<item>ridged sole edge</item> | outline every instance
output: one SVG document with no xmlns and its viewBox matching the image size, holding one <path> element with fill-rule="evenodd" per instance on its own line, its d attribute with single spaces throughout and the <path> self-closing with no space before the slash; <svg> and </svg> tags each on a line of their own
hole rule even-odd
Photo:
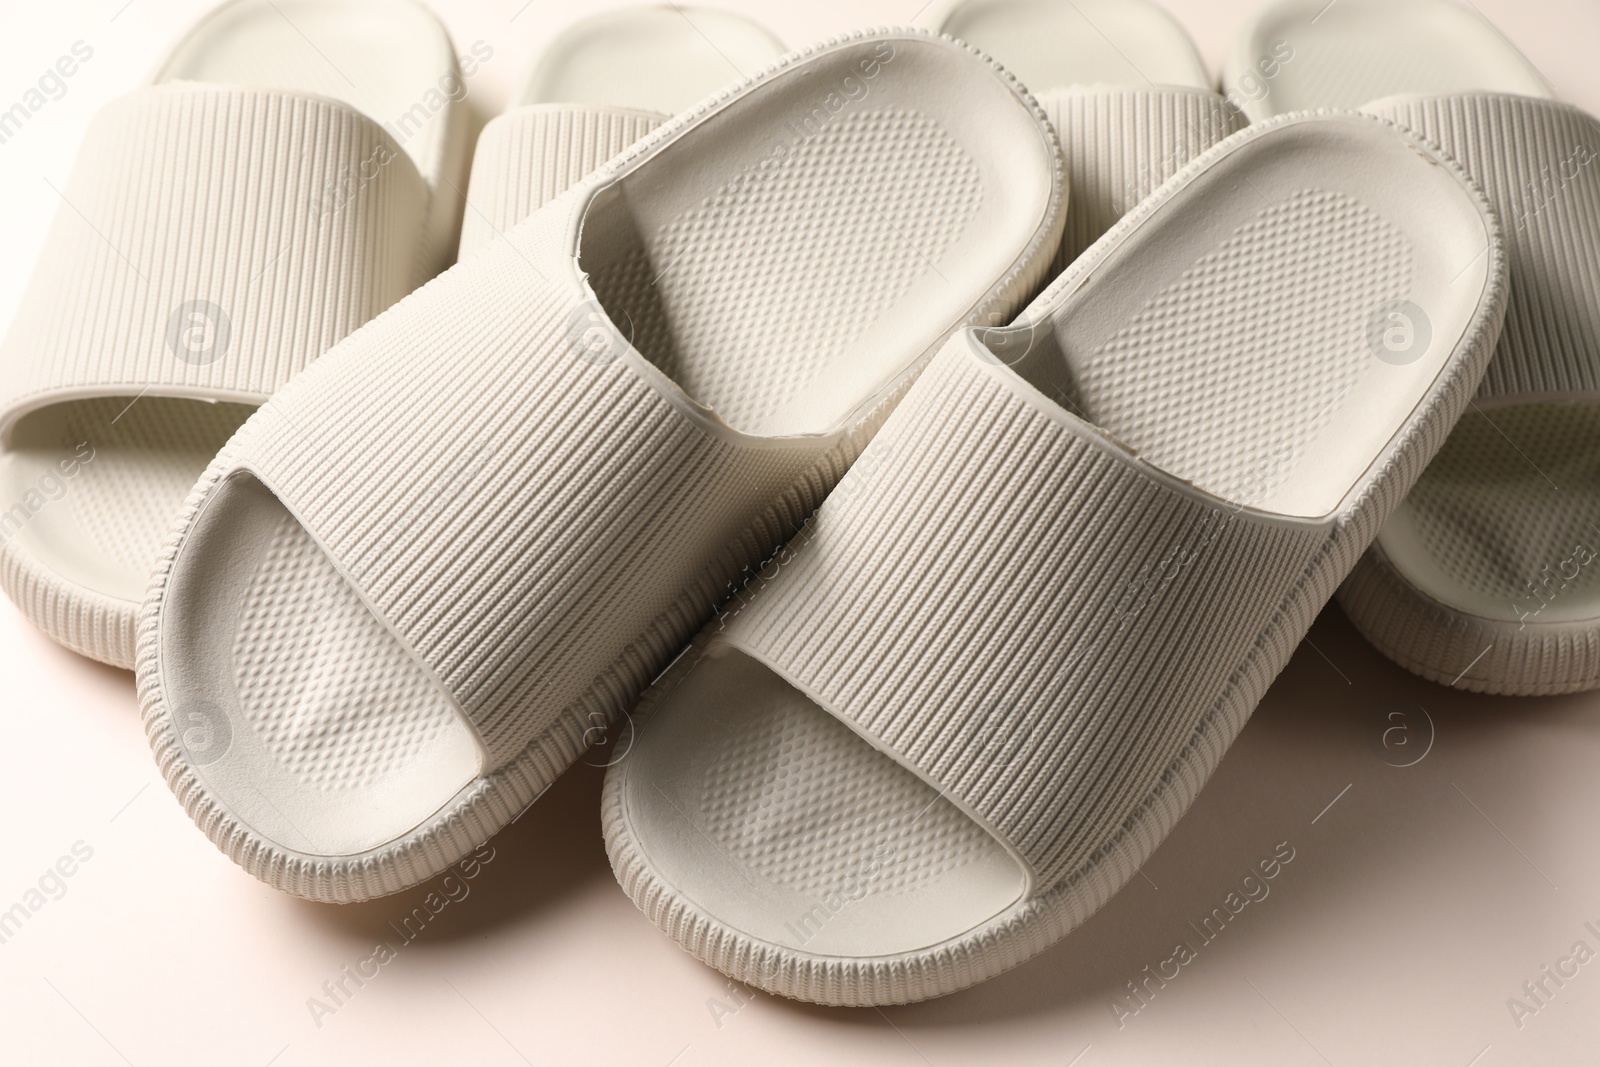
<svg viewBox="0 0 1600 1067">
<path fill-rule="evenodd" d="M 1530 623 L 1525 625 L 1475 616 L 1443 604 L 1412 585 L 1376 543 L 1363 557 L 1335 595 L 1339 604 L 1359 633 L 1389 660 L 1422 678 L 1446 686 L 1490 695 L 1549 696 L 1600 689 L 1600 619 L 1567 623 Z"/>
</svg>

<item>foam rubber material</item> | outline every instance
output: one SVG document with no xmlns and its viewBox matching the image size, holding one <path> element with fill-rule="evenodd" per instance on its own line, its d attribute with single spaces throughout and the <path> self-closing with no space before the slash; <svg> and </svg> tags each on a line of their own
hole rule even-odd
<svg viewBox="0 0 1600 1067">
<path fill-rule="evenodd" d="M 740 570 L 771 550 L 819 501 L 942 340 L 961 324 L 1015 311 L 1039 283 L 1063 221 L 1058 151 L 1040 112 L 1018 85 L 965 46 L 912 30 L 823 41 L 683 113 L 317 361 L 247 422 L 190 495 L 159 566 L 142 625 L 138 676 L 148 733 L 170 787 L 217 846 L 262 880 L 314 900 L 349 901 L 400 890 L 437 874 L 511 820 L 573 761 L 687 641 Z M 862 88 L 830 108 L 827 95 L 847 80 Z"/>
<path fill-rule="evenodd" d="M 1593 565 L 1600 546 L 1600 481 L 1595 475 L 1593 444 L 1600 436 L 1600 131 L 1596 118 L 1551 99 L 1551 89 L 1502 34 L 1469 8 L 1445 0 L 1355 1 L 1329 7 L 1303 1 L 1270 6 L 1249 26 L 1227 69 L 1236 88 L 1251 57 L 1277 41 L 1292 42 L 1294 57 L 1249 105 L 1258 116 L 1306 107 L 1359 107 L 1412 128 L 1460 162 L 1486 192 L 1506 229 L 1512 301 L 1498 353 L 1474 406 L 1339 594 L 1340 603 L 1363 634 L 1393 660 L 1433 681 L 1484 692 L 1529 695 L 1567 692 L 1600 687 L 1600 568 Z M 1396 319 L 1401 334 L 1414 324 Z"/>
<path fill-rule="evenodd" d="M 959 0 L 941 3 L 929 15 L 938 28 L 989 52 L 1038 94 L 1066 86 L 1171 87 L 1210 90 L 1211 78 L 1188 33 L 1163 8 L 1149 0 Z"/>
<path fill-rule="evenodd" d="M 770 65 L 786 51 L 766 29 L 741 16 L 717 10 L 675 5 L 625 8 L 584 18 L 561 32 L 537 59 L 508 110 L 487 123 L 476 147 L 460 246 L 460 258 L 468 257 L 669 118 L 743 75 Z"/>
<path fill-rule="evenodd" d="M 1223 88 L 1236 94 L 1252 119 L 1321 108 L 1356 109 L 1377 99 L 1402 93 L 1442 94 L 1471 91 L 1550 97 L 1549 85 L 1495 27 L 1468 5 L 1445 0 L 1284 0 L 1264 6 L 1244 28 L 1223 68 Z"/>
<path fill-rule="evenodd" d="M 752 20 L 732 12 L 682 5 L 629 7 L 585 18 L 564 30 L 542 51 L 514 105 L 566 103 L 602 107 L 652 111 L 664 116 L 677 115 L 720 88 L 768 66 L 787 50 L 771 33 Z"/>
<path fill-rule="evenodd" d="M 4 585 L 37 625 L 78 652 L 121 667 L 132 667 L 136 614 L 164 534 L 195 478 L 261 399 L 205 389 L 170 390 L 153 382 L 147 389 L 86 397 L 77 389 L 9 420 L 0 454 L 0 499 L 13 506 L 3 532 Z M 438 20 L 410 0 L 234 0 L 207 14 L 182 38 L 154 75 L 153 86 L 178 92 L 187 86 L 281 90 L 275 99 L 288 111 L 296 94 L 355 108 L 372 124 L 387 124 L 431 194 L 404 225 L 425 228 L 389 299 L 399 296 L 442 267 L 456 241 L 460 198 L 436 195 L 445 179 L 459 182 L 466 158 L 464 124 L 455 104 L 416 108 L 456 66 L 451 44 Z M 171 360 L 167 304 L 154 322 L 141 317 L 130 289 L 159 285 L 195 250 L 172 247 L 173 235 L 140 232 L 140 219 L 96 217 L 89 222 L 127 251 L 127 275 L 61 282 L 95 286 L 106 295 L 89 302 L 98 318 L 84 323 L 74 346 L 122 347 L 130 360 Z M 268 249 L 244 268 L 246 276 L 200 279 L 182 298 L 222 300 L 222 291 L 233 292 L 231 327 L 213 313 L 191 314 L 181 336 L 210 340 L 231 329 L 234 343 L 226 359 L 249 362 L 248 340 L 260 336 L 270 346 L 299 326 L 315 332 L 341 315 L 308 305 L 269 307 L 269 286 L 290 272 L 354 271 L 348 246 L 319 261 L 296 248 Z M 335 202 L 348 176 L 331 175 L 315 190 L 229 190 L 221 195 L 257 198 L 285 216 L 298 217 Z M 360 304 L 391 285 L 363 278 L 370 289 L 352 303 Z M 284 326 L 251 329 L 246 319 L 284 318 Z M 11 343 L 24 347 L 38 336 L 17 327 Z M 72 192 L 78 210 L 94 213 L 93 198 Z M 189 188 L 194 213 L 215 209 Z M 184 165 L 175 158 L 146 160 L 150 168 Z M 216 235 L 243 247 L 253 234 Z M 364 207 L 337 203 L 337 211 L 352 217 Z M 65 293 L 35 293 L 37 299 L 61 303 Z M 128 146 L 128 152 L 152 152 L 147 143 Z M 35 507 L 42 483 L 49 505 Z M 387 241 L 388 235 L 372 231 L 367 241 Z M 174 175 L 167 193 L 186 186 Z"/>
<path fill-rule="evenodd" d="M 1354 116 L 1292 116 L 1236 134 L 1200 157 L 1123 219 L 1006 329 L 959 334 L 945 348 L 803 534 L 771 561 L 638 705 L 632 750 L 607 772 L 602 820 L 615 875 L 647 916 L 693 954 L 740 981 L 792 997 L 839 1006 L 897 1003 L 944 995 L 1004 971 L 1068 934 L 1131 876 L 1183 812 L 1336 586 L 1439 445 L 1485 371 L 1506 303 L 1497 223 L 1462 171 L 1393 123 Z M 1379 358 L 1368 337 L 1373 313 L 1400 298 L 1434 309 L 1435 339 L 1403 363 Z"/>
<path fill-rule="evenodd" d="M 1191 38 L 1169 13 L 1149 0 L 1095 0 L 1067 3 L 1062 0 L 957 0 L 935 5 L 929 23 L 995 56 L 1035 91 L 1063 143 L 1071 194 L 1067 226 L 1054 268 L 1058 274 L 1135 205 L 1192 160 L 1246 123 L 1238 106 L 1214 92 L 1204 64 Z"/>
</svg>

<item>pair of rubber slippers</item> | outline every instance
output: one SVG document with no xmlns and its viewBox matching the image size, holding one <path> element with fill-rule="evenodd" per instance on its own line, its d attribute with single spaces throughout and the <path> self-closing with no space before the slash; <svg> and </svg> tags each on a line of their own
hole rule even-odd
<svg viewBox="0 0 1600 1067">
<path fill-rule="evenodd" d="M 647 76 L 685 88 L 652 42 L 617 68 L 634 17 L 669 26 L 678 12 L 631 13 L 572 31 L 534 75 L 529 103 L 489 124 L 473 164 L 460 264 L 401 300 L 437 257 L 460 111 L 417 70 L 456 69 L 441 28 L 398 0 L 292 5 L 236 0 L 190 34 L 158 84 L 114 105 L 90 132 L 61 217 L 5 350 L 5 476 L 14 492 L 74 473 L 5 543 L 5 585 L 42 628 L 94 656 L 136 664 L 147 731 L 168 785 L 220 849 L 266 882 L 316 900 L 358 900 L 424 882 L 513 819 L 602 734 L 617 738 L 602 820 L 617 879 L 653 921 L 699 957 L 750 985 L 822 1003 L 875 1004 L 935 997 L 997 974 L 1066 935 L 1126 881 L 1181 815 L 1339 582 L 1360 625 L 1407 610 L 1432 620 L 1424 670 L 1438 674 L 1458 619 L 1515 630 L 1417 577 L 1493 551 L 1526 480 L 1454 425 L 1471 407 L 1525 429 L 1571 472 L 1582 381 L 1595 372 L 1596 182 L 1586 162 L 1536 210 L 1514 217 L 1520 179 L 1595 137 L 1595 121 L 1558 103 L 1487 25 L 1443 2 L 1279 4 L 1258 18 L 1217 97 L 1184 31 L 1147 5 L 965 3 L 941 19 L 1031 81 L 1044 105 L 971 47 L 911 30 L 853 34 L 792 54 L 665 121 L 643 95 Z M 1577 581 L 1522 631 L 1593 635 Z M 1347 98 L 1415 91 L 1368 113 L 1293 113 L 1336 89 Z M 755 63 L 775 44 L 727 20 Z M 1351 67 L 1377 41 L 1395 60 Z M 1059 258 L 1071 264 L 1017 315 Z M 308 37 L 342 81 L 298 51 Z M 142 610 L 133 578 L 154 563 Z"/>
</svg>

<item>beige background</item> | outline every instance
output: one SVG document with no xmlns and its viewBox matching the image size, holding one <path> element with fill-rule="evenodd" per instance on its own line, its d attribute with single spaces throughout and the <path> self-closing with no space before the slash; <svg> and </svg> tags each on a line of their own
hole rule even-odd
<svg viewBox="0 0 1600 1067">
<path fill-rule="evenodd" d="M 1425 683 L 1382 661 L 1333 608 L 1325 613 L 1190 813 L 1135 880 L 1080 931 L 1031 963 L 969 992 L 917 1007 L 829 1011 L 734 989 L 655 930 L 613 884 L 598 836 L 599 771 L 579 766 L 493 845 L 494 858 L 426 928 L 331 1014 L 315 1019 L 307 1001 L 386 940 L 426 891 L 344 908 L 307 903 L 270 891 L 215 852 L 158 780 L 139 725 L 132 678 L 57 649 L 0 600 L 0 910 L 19 900 L 62 855 L 93 853 L 0 952 L 0 1062 L 92 1064 L 587 1063 L 1082 1064 L 1563 1064 L 1593 1061 L 1600 1016 L 1600 959 L 1585 966 L 1519 1027 L 1506 1002 L 1582 940 L 1599 952 L 1600 868 L 1600 694 L 1545 700 L 1486 699 Z M 204 0 L 17 0 L 0 9 L 0 100 L 15 100 L 77 38 L 96 49 L 67 91 L 0 149 L 0 329 L 9 322 L 52 212 L 88 116 L 144 77 Z M 1600 112 L 1600 6 L 1592 0 L 1477 0 L 1567 99 Z M 470 87 L 481 115 L 496 111 L 542 41 L 581 10 L 546 0 L 435 0 L 461 49 L 482 38 L 496 53 Z M 1135 1015 L 1124 984 L 1165 960 L 1252 867 L 1285 841 L 1295 854 L 1260 902 L 1250 904 Z M 737 3 L 793 44 L 854 26 L 908 22 L 922 0 L 751 2 Z M 1216 70 L 1249 5 L 1169 0 Z"/>
</svg>

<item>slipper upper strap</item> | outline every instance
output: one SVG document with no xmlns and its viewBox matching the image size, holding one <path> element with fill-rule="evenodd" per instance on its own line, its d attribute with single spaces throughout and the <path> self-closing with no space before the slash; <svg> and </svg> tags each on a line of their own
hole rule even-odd
<svg viewBox="0 0 1600 1067">
<path fill-rule="evenodd" d="M 20 310 L 0 352 L 0 425 L 43 404 L 77 397 L 150 394 L 260 402 L 318 355 L 420 283 L 430 191 L 409 157 L 377 123 L 339 101 L 298 93 L 175 82 L 144 88 L 107 105 L 92 119 Z"/>
<path fill-rule="evenodd" d="M 1167 796 L 1162 778 L 1186 744 L 1227 744 L 1208 724 L 1225 711 L 1241 678 L 1289 655 L 1259 637 L 1329 545 L 1334 520 L 1295 520 L 1244 510 L 1161 473 L 1038 393 L 1010 370 L 980 355 L 969 333 L 951 340 L 805 530 L 785 550 L 778 577 L 753 592 L 720 636 L 761 661 L 982 823 L 1031 868 L 1035 893 L 1073 875 L 1124 832 L 1120 822 L 1148 796 Z"/>
<path fill-rule="evenodd" d="M 720 602 L 743 564 L 781 543 L 842 473 L 858 447 L 843 435 L 778 441 L 743 437 L 698 409 L 620 336 L 605 313 L 585 295 L 570 248 L 582 201 L 571 195 L 554 203 L 467 262 L 458 265 L 322 357 L 246 422 L 217 463 L 252 472 L 284 503 L 373 612 L 437 681 L 484 742 L 492 772 L 551 730 L 574 754 L 671 659 Z"/>
<path fill-rule="evenodd" d="M 465 259 L 660 125 L 668 116 L 645 111 L 571 104 L 541 104 L 519 107 L 495 117 L 484 127 L 476 146 L 461 237 L 460 258 Z"/>
<path fill-rule="evenodd" d="M 1479 399 L 1600 395 L 1600 121 L 1578 108 L 1552 100 L 1505 94 L 1472 93 L 1426 97 L 1400 97 L 1377 102 L 1363 109 L 1413 129 L 1454 157 L 1482 188 L 1500 218 L 1508 252 L 1511 298 L 1501 339 L 1479 391 Z"/>
<path fill-rule="evenodd" d="M 1202 90 L 1178 88 L 1129 89 L 1100 86 L 1079 86 L 1042 92 L 1038 99 L 1061 143 L 1070 193 L 1065 234 L 1051 274 L 1056 276 L 1137 204 L 1203 152 L 1246 125 L 1244 114 L 1220 95 Z"/>
</svg>

